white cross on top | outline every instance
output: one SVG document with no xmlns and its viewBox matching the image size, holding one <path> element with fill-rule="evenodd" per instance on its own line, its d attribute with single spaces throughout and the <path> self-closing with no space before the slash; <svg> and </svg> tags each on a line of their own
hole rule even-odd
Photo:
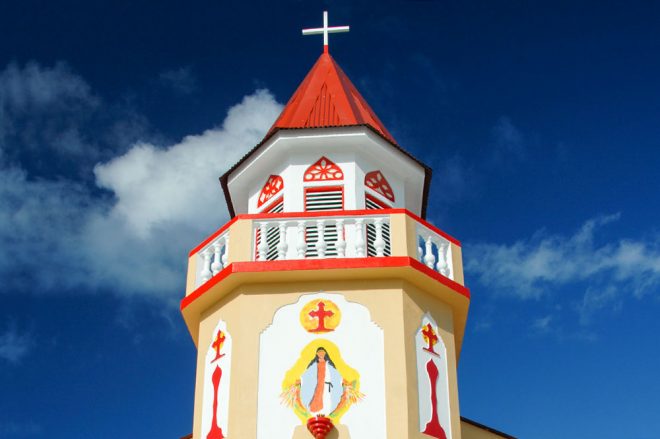
<svg viewBox="0 0 660 439">
<path fill-rule="evenodd" d="M 324 10 L 323 15 L 323 28 L 302 29 L 302 35 L 310 35 L 323 34 L 324 40 L 324 52 L 328 52 L 328 34 L 333 33 L 348 32 L 351 28 L 348 26 L 340 26 L 328 27 L 328 12 Z"/>
</svg>

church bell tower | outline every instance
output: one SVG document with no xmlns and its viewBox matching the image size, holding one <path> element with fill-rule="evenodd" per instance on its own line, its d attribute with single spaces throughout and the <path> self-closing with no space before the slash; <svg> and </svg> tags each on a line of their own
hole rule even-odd
<svg viewBox="0 0 660 439">
<path fill-rule="evenodd" d="M 303 30 L 303 34 L 323 34 L 324 50 L 262 141 L 220 178 L 232 219 L 190 252 L 186 293 L 180 309 L 198 351 L 193 424 L 193 439 L 308 439 L 313 438 L 394 439 L 414 438 L 461 439 L 461 431 L 456 372 L 470 298 L 464 285 L 460 242 L 425 220 L 432 170 L 401 147 L 328 52 L 328 33 L 348 31 L 348 26 L 328 27 L 326 12 L 323 28 Z"/>
</svg>

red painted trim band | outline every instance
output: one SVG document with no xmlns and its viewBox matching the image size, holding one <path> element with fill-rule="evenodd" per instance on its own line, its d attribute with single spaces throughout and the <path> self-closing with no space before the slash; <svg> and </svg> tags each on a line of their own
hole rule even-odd
<svg viewBox="0 0 660 439">
<path fill-rule="evenodd" d="M 180 308 L 182 311 L 194 301 L 215 285 L 234 273 L 250 273 L 296 271 L 331 269 L 389 268 L 404 267 L 409 266 L 421 272 L 454 290 L 470 300 L 470 294 L 469 289 L 431 269 L 415 259 L 409 257 L 401 256 L 399 257 L 338 258 L 330 259 L 311 259 L 237 262 L 230 264 L 204 284 L 181 300 Z"/>
</svg>

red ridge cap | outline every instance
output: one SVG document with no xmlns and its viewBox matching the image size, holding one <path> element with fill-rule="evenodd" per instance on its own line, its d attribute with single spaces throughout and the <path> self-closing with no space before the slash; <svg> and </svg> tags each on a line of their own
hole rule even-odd
<svg viewBox="0 0 660 439">
<path fill-rule="evenodd" d="M 289 128 L 321 128 L 337 126 L 368 125 L 372 127 L 392 143 L 396 144 L 395 140 L 357 89 L 329 53 L 324 51 L 299 86 L 265 137 L 269 137 L 276 129 Z"/>
</svg>

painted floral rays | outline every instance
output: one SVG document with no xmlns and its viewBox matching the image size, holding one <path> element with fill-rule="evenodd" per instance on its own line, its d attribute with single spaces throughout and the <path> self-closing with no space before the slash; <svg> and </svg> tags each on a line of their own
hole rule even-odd
<svg viewBox="0 0 660 439">
<path fill-rule="evenodd" d="M 340 168 L 333 162 L 325 157 L 321 157 L 318 161 L 311 165 L 306 171 L 304 177 L 304 181 L 317 181 L 340 180 L 344 179 L 344 175 Z"/>
</svg>

